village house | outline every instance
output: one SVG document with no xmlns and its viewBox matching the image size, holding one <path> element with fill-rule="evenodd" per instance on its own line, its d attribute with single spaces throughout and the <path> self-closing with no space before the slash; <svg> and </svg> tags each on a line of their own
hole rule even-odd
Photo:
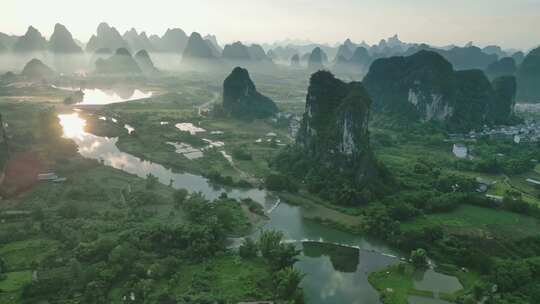
<svg viewBox="0 0 540 304">
<path fill-rule="evenodd" d="M 458 158 L 462 159 L 467 158 L 468 154 L 468 149 L 465 145 L 461 144 L 454 144 L 453 147 L 452 151 L 454 155 Z"/>
</svg>

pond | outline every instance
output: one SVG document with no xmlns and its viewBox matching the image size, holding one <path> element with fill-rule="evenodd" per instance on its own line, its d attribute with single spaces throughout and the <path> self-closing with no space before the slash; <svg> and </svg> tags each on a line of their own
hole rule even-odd
<svg viewBox="0 0 540 304">
<path fill-rule="evenodd" d="M 224 188 L 213 184 L 204 177 L 187 173 L 175 172 L 159 164 L 144 160 L 119 150 L 116 145 L 118 139 L 102 137 L 83 131 L 87 122 L 76 113 L 58 115 L 63 129 L 64 137 L 71 139 L 77 144 L 79 153 L 84 157 L 99 160 L 104 164 L 144 178 L 150 173 L 158 178 L 161 183 L 178 188 L 185 188 L 192 192 L 201 192 L 210 200 L 216 199 L 224 191 L 230 197 L 239 199 L 250 198 L 262 204 L 267 212 L 269 220 L 261 229 L 274 229 L 283 231 L 286 241 L 294 244 L 303 251 L 295 267 L 307 274 L 302 283 L 307 303 L 341 303 L 380 304 L 379 293 L 368 283 L 368 274 L 399 261 L 397 253 L 380 242 L 330 228 L 304 218 L 302 208 L 290 205 L 264 190 L 252 189 Z"/>
<path fill-rule="evenodd" d="M 452 276 L 447 275 L 435 272 L 432 268 L 424 271 L 416 271 L 413 276 L 414 288 L 418 290 L 429 291 L 434 292 L 436 296 L 440 293 L 446 293 L 450 294 L 455 292 L 463 288 L 463 287 L 457 278 Z"/>
</svg>

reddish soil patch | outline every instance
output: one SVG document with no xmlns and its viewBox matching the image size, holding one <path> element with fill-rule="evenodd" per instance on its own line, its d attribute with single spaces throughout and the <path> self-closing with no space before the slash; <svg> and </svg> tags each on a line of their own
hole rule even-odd
<svg viewBox="0 0 540 304">
<path fill-rule="evenodd" d="M 28 152 L 24 153 L 21 153 L 14 156 L 10 159 L 6 165 L 5 175 L 1 191 L 3 196 L 12 196 L 27 190 L 31 188 L 37 181 L 37 176 L 43 169 L 43 163 L 39 158 L 37 154 L 32 152 Z"/>
</svg>

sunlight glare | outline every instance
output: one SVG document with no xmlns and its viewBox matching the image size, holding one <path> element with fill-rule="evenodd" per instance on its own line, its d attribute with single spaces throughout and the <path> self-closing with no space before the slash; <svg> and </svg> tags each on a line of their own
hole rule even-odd
<svg viewBox="0 0 540 304">
<path fill-rule="evenodd" d="M 74 113 L 70 114 L 64 114 L 58 115 L 61 125 L 63 129 L 63 133 L 64 137 L 69 138 L 73 138 L 80 137 L 86 133 L 84 129 L 86 125 L 86 121 L 80 117 L 78 113 Z"/>
</svg>

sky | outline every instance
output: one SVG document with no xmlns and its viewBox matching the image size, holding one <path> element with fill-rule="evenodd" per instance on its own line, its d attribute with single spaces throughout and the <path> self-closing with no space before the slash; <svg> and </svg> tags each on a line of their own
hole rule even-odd
<svg viewBox="0 0 540 304">
<path fill-rule="evenodd" d="M 528 49 L 540 45 L 540 0 L 160 0 L 144 1 L 122 0 L 94 0 L 90 1 L 70 0 L 2 0 L 2 15 L 0 23 L 0 32 L 22 35 L 31 24 L 48 37 L 52 32 L 55 23 L 59 22 L 65 25 L 78 40 L 87 41 L 96 30 L 98 24 L 103 21 L 117 28 L 121 33 L 133 27 L 148 34 L 163 34 L 167 28 L 179 27 L 188 33 L 195 31 L 205 34 L 216 34 L 221 44 L 236 41 L 245 41 L 261 43 L 292 39 L 310 40 L 315 42 L 335 44 L 349 38 L 356 42 L 365 41 L 371 44 L 398 33 L 401 40 L 408 42 L 423 42 L 438 46 L 452 44 L 463 45 L 472 40 L 479 46 L 495 44 L 508 48 Z"/>
</svg>

